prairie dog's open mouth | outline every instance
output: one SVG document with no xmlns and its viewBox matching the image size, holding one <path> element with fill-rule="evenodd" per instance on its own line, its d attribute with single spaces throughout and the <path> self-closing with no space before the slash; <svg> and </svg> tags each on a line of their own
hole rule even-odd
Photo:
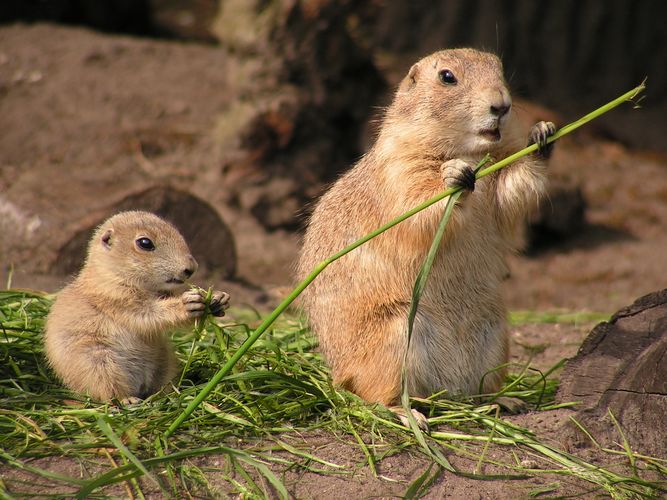
<svg viewBox="0 0 667 500">
<path fill-rule="evenodd" d="M 500 141 L 501 137 L 501 135 L 500 131 L 498 127 L 491 129 L 484 129 L 479 132 L 479 135 L 488 140 L 492 142 L 496 142 Z"/>
<path fill-rule="evenodd" d="M 184 281 L 177 278 L 171 278 L 167 280 L 166 283 L 173 284 L 184 284 Z"/>
</svg>

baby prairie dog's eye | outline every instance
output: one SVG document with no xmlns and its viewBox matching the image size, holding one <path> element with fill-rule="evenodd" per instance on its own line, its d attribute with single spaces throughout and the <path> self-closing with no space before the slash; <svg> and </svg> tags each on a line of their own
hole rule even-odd
<svg viewBox="0 0 667 500">
<path fill-rule="evenodd" d="M 451 70 L 447 69 L 442 69 L 444 70 L 440 70 L 438 74 L 440 82 L 445 85 L 453 85 L 457 84 L 457 79 Z"/>
<path fill-rule="evenodd" d="M 155 250 L 155 246 L 151 239 L 150 239 L 146 237 L 141 237 L 136 240 L 136 246 L 142 250 L 148 251 L 152 251 Z"/>
</svg>

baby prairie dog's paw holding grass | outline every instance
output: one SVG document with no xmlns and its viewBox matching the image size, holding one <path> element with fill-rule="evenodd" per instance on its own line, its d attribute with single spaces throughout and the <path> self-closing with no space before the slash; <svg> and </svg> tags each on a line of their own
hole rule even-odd
<svg viewBox="0 0 667 500">
<path fill-rule="evenodd" d="M 557 129 L 554 123 L 550 122 L 541 121 L 532 126 L 529 136 L 528 145 L 537 144 L 537 154 L 545 159 L 550 157 L 553 151 L 554 143 L 547 143 L 548 138 L 555 134 Z"/>
<path fill-rule="evenodd" d="M 214 291 L 210 288 L 206 290 L 198 287 L 194 287 L 183 294 L 183 301 L 190 316 L 196 318 L 204 316 L 207 312 L 214 316 L 220 317 L 224 316 L 226 310 L 229 306 L 230 294 L 218 290 Z"/>
<path fill-rule="evenodd" d="M 476 178 L 474 168 L 476 166 L 460 159 L 453 159 L 445 162 L 441 165 L 441 174 L 446 188 L 461 188 L 470 192 L 474 191 Z"/>
<path fill-rule="evenodd" d="M 206 310 L 206 292 L 197 288 L 193 288 L 188 290 L 182 294 L 182 301 L 189 317 L 192 318 L 198 318 L 203 316 Z"/>
<path fill-rule="evenodd" d="M 212 293 L 211 298 L 209 305 L 209 310 L 212 315 L 217 317 L 221 317 L 225 315 L 225 311 L 229 306 L 229 302 L 230 296 L 228 293 L 220 291 L 216 291 Z"/>
</svg>

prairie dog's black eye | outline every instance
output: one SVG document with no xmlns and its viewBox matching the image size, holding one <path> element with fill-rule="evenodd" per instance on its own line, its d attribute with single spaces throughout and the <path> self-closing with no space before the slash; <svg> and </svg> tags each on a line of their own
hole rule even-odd
<svg viewBox="0 0 667 500">
<path fill-rule="evenodd" d="M 440 70 L 438 74 L 440 82 L 446 85 L 454 85 L 457 83 L 457 79 L 451 70 L 447 69 L 443 69 L 445 70 Z"/>
<path fill-rule="evenodd" d="M 146 237 L 141 237 L 136 240 L 136 245 L 141 249 L 147 251 L 151 251 L 155 250 L 155 246 L 151 239 L 150 239 Z"/>
</svg>

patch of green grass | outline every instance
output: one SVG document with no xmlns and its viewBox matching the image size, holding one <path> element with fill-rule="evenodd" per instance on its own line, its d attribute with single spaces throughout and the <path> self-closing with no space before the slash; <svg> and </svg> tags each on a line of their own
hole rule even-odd
<svg viewBox="0 0 667 500">
<path fill-rule="evenodd" d="M 496 404 L 448 400 L 437 396 L 412 400 L 411 404 L 428 416 L 433 430 L 419 438 L 399 423 L 385 407 L 367 404 L 353 395 L 332 386 L 327 367 L 316 350 L 316 340 L 299 319 L 282 316 L 257 342 L 175 433 L 165 439 L 166 429 L 263 319 L 252 310 L 233 310 L 220 322 L 208 320 L 191 331 L 176 332 L 173 342 L 184 368 L 172 390 L 153 395 L 140 405 L 122 407 L 98 403 L 64 389 L 47 368 L 42 355 L 41 335 L 52 297 L 40 293 L 8 290 L 0 292 L 0 463 L 16 472 L 23 471 L 36 480 L 23 483 L 11 480 L 12 474 L 3 474 L 0 493 L 8 496 L 29 492 L 36 482 L 51 485 L 44 490 L 60 496 L 73 493 L 83 496 L 125 495 L 141 498 L 151 492 L 167 497 L 212 496 L 234 493 L 246 497 L 289 496 L 283 471 L 298 470 L 329 474 L 354 474 L 358 467 L 344 467 L 318 456 L 317 451 L 296 444 L 289 437 L 321 429 L 361 450 L 370 471 L 377 475 L 377 466 L 387 457 L 408 450 L 429 457 L 431 463 L 416 480 L 405 486 L 405 497 L 418 498 L 442 475 L 454 469 L 445 457 L 455 455 L 471 459 L 478 465 L 471 470 L 455 470 L 456 474 L 483 479 L 535 476 L 546 473 L 568 475 L 590 482 L 593 488 L 619 498 L 658 495 L 665 484 L 642 479 L 648 469 L 666 480 L 665 461 L 633 454 L 627 446 L 608 451 L 612 457 L 623 457 L 632 473 L 625 475 L 593 464 L 540 441 L 533 433 L 500 417 Z M 557 382 L 550 372 L 542 373 L 526 367 L 509 376 L 502 395 L 523 399 L 534 410 L 545 411 L 552 406 Z M 34 465 L 33 458 L 65 457 L 81 469 L 81 474 L 58 473 Z M 481 473 L 487 465 L 503 472 L 491 476 Z M 520 453 L 533 457 L 530 467 L 521 462 Z M 202 459 L 207 456 L 221 457 L 218 466 Z M 498 460 L 495 450 L 517 459 Z M 543 492 L 555 492 L 554 485 Z"/>
<path fill-rule="evenodd" d="M 610 320 L 611 315 L 605 313 L 582 311 L 575 312 L 569 311 L 534 311 L 520 310 L 518 311 L 512 311 L 509 316 L 510 323 L 514 326 L 529 324 L 569 324 L 577 326 L 584 325 L 589 325 Z"/>
</svg>

